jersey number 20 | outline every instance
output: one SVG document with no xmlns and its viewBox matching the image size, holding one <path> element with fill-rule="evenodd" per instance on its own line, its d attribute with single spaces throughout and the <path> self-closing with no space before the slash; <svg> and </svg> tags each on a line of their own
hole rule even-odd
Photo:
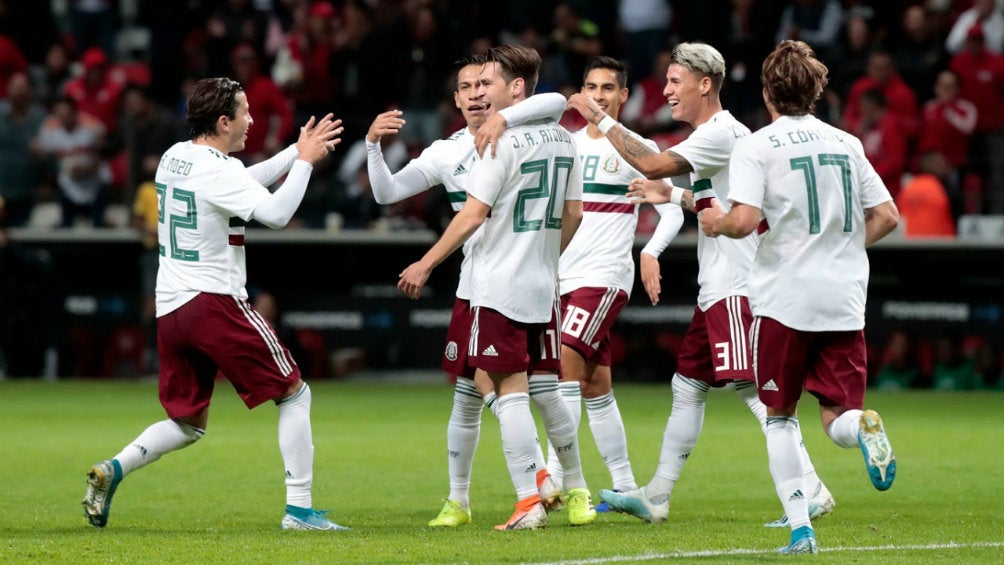
<svg viewBox="0 0 1004 565">
<path fill-rule="evenodd" d="M 555 216 L 556 196 L 559 192 L 558 188 L 563 184 L 566 190 L 574 161 L 573 157 L 555 157 L 552 172 L 549 180 L 547 159 L 529 161 L 522 164 L 520 168 L 521 173 L 527 175 L 536 174 L 538 181 L 536 185 L 520 190 L 517 194 L 516 204 L 513 216 L 513 231 L 517 233 L 523 232 L 538 231 L 543 227 L 549 229 L 562 229 L 562 215 Z M 541 219 L 527 219 L 526 205 L 529 201 L 543 198 L 548 199 L 545 218 Z M 565 193 L 564 189 L 561 194 Z"/>
</svg>

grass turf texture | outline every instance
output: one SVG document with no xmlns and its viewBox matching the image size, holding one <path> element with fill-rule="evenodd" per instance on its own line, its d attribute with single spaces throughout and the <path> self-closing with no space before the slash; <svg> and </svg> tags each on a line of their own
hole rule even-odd
<svg viewBox="0 0 1004 565">
<path fill-rule="evenodd" d="M 114 455 L 146 426 L 163 417 L 153 382 L 67 381 L 56 383 L 10 381 L 0 383 L 0 429 L 4 430 L 0 463 L 4 507 L 0 517 L 0 563 L 460 563 L 655 562 L 766 563 L 806 559 L 772 554 L 788 540 L 788 531 L 761 527 L 782 513 L 768 470 L 764 440 L 753 418 L 733 393 L 715 390 L 709 401 L 703 434 L 676 487 L 668 523 L 654 526 L 624 515 L 601 514 L 594 525 L 572 529 L 563 513 L 552 514 L 546 531 L 497 533 L 491 527 L 508 519 L 515 501 L 502 458 L 497 423 L 486 411 L 472 485 L 473 524 L 457 529 L 430 529 L 425 524 L 436 515 L 448 490 L 444 432 L 453 392 L 448 384 L 312 383 L 315 456 L 314 507 L 331 509 L 333 520 L 353 528 L 351 532 L 283 532 L 278 529 L 284 503 L 282 465 L 276 441 L 277 410 L 270 403 L 248 412 L 227 384 L 220 383 L 212 406 L 208 433 L 202 441 L 129 476 L 117 490 L 108 526 L 102 531 L 88 525 L 79 504 L 86 488 L 84 476 L 91 463 Z M 837 500 L 836 512 L 815 524 L 822 554 L 812 557 L 814 563 L 1004 563 L 1004 395 L 997 393 L 947 394 L 912 392 L 869 395 L 867 404 L 882 413 L 898 458 L 898 476 L 892 490 L 880 494 L 868 482 L 859 450 L 840 450 L 823 435 L 812 398 L 803 402 L 802 432 L 816 467 Z M 671 397 L 668 385 L 621 385 L 615 389 L 626 427 L 636 479 L 644 485 L 654 472 Z M 583 462 L 593 495 L 610 481 L 583 417 Z"/>
</svg>

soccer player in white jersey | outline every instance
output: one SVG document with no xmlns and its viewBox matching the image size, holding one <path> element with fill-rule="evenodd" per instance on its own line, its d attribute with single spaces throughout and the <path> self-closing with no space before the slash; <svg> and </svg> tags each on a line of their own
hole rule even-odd
<svg viewBox="0 0 1004 565">
<path fill-rule="evenodd" d="M 383 158 L 379 139 L 386 135 L 396 135 L 405 124 L 402 111 L 394 110 L 377 115 L 367 134 L 368 169 L 376 201 L 381 204 L 396 203 L 440 184 L 444 186 L 454 211 L 460 211 L 466 199 L 464 184 L 475 163 L 477 142 L 494 143 L 506 127 L 519 125 L 528 120 L 549 117 L 558 121 L 565 110 L 566 99 L 559 93 L 538 94 L 489 116 L 490 105 L 477 90 L 478 78 L 485 64 L 481 56 L 469 56 L 457 62 L 457 74 L 454 101 L 468 125 L 443 140 L 436 141 L 397 173 L 392 174 Z M 470 306 L 470 257 L 465 250 L 472 244 L 466 243 L 453 313 L 448 330 L 442 368 L 456 377 L 453 407 L 447 428 L 447 447 L 450 493 L 437 517 L 429 522 L 430 527 L 454 527 L 472 522 L 469 495 L 473 460 L 479 437 L 482 406 L 494 406 L 494 386 L 486 374 L 475 381 L 475 370 L 467 365 L 467 349 L 472 317 Z M 556 375 L 532 376 L 531 398 L 542 412 L 549 413 L 550 406 L 561 402 Z M 539 458 L 538 485 L 542 498 L 548 505 L 558 506 L 561 490 L 548 476 L 542 453 Z M 559 427 L 555 440 L 563 444 L 568 440 L 562 434 L 574 434 L 578 426 Z M 559 355 L 554 354 L 549 357 L 556 365 Z M 501 121 L 501 128 L 492 126 Z"/>
<path fill-rule="evenodd" d="M 751 335 L 759 397 L 768 408 L 766 439 L 770 470 L 780 500 L 790 521 L 791 539 L 781 553 L 814 553 L 818 551 L 806 501 L 796 406 L 804 388 L 818 399 L 824 432 L 841 448 L 860 447 L 871 482 L 881 492 L 891 487 L 896 474 L 896 460 L 879 416 L 874 410 L 862 410 L 867 378 L 867 355 L 863 328 L 869 269 L 866 247 L 887 236 L 897 225 L 900 217 L 890 194 L 866 158 L 860 140 L 813 117 L 813 108 L 827 82 L 827 69 L 805 42 L 787 40 L 778 45 L 762 64 L 763 96 L 773 123 L 737 143 L 732 156 L 728 213 L 716 205 L 705 211 L 700 219 L 703 232 L 711 237 L 745 238 L 758 231 L 760 242 L 749 277 L 750 302 L 754 318 Z"/>
<path fill-rule="evenodd" d="M 758 398 L 746 334 L 752 319 L 747 297 L 746 280 L 756 247 L 755 235 L 742 239 L 711 239 L 699 233 L 697 248 L 699 265 L 699 293 L 693 317 L 678 355 L 677 371 L 672 379 L 673 403 L 664 433 L 658 466 L 652 480 L 642 488 L 622 493 L 602 489 L 599 496 L 614 510 L 631 514 L 649 522 L 663 522 L 668 516 L 671 493 L 700 434 L 709 389 L 733 382 L 737 393 L 766 431 L 766 408 Z M 680 43 L 673 51 L 664 92 L 675 119 L 691 124 L 695 129 L 688 139 L 661 153 L 651 149 L 583 94 L 573 94 L 568 103 L 602 131 L 625 160 L 651 180 L 691 173 L 693 191 L 669 186 L 662 182 L 638 184 L 638 189 L 628 194 L 657 202 L 671 201 L 699 214 L 715 198 L 726 203 L 729 192 L 729 159 L 736 141 L 748 135 L 750 130 L 721 107 L 720 96 L 726 65 L 719 51 L 704 43 Z M 803 447 L 807 477 L 816 517 L 831 511 L 835 503 L 824 485 L 818 478 Z M 787 524 L 783 516 L 775 525 Z M 664 198 L 646 198 L 657 193 Z"/>
<path fill-rule="evenodd" d="M 156 290 L 160 400 L 169 418 L 151 425 L 111 459 L 97 463 L 88 471 L 88 489 L 83 502 L 86 518 L 97 528 L 106 526 L 112 497 L 123 478 L 166 454 L 191 445 L 204 435 L 217 371 L 229 379 L 249 409 L 271 400 L 277 404 L 279 445 L 284 464 L 286 507 L 281 529 L 306 530 L 345 530 L 312 507 L 313 450 L 310 420 L 311 392 L 289 352 L 270 325 L 247 303 L 244 225 L 252 219 L 277 230 L 288 223 L 302 200 L 314 165 L 339 144 L 340 124 L 330 114 L 317 121 L 312 117 L 302 128 L 297 142 L 268 160 L 248 168 L 228 154 L 242 150 L 252 121 L 249 102 L 240 84 L 227 78 L 213 78 L 197 81 L 186 103 L 192 140 L 175 144 L 162 157 L 155 179 L 160 201 L 160 262 Z M 266 187 L 285 175 L 287 180 L 272 194 Z"/>
<path fill-rule="evenodd" d="M 628 165 L 593 123 L 573 134 L 583 171 L 583 218 L 578 231 L 559 260 L 559 286 L 562 303 L 562 395 L 571 410 L 576 429 L 581 417 L 581 404 L 584 396 L 590 428 L 599 452 L 611 475 L 614 490 L 625 491 L 637 489 L 629 458 L 624 426 L 612 389 L 610 330 L 627 301 L 634 283 L 634 262 L 632 255 L 639 207 L 626 196 L 628 184 L 641 173 Z M 585 67 L 581 92 L 590 97 L 609 115 L 616 117 L 628 96 L 626 69 L 619 61 L 610 57 L 595 57 Z M 683 225 L 683 214 L 680 207 L 667 204 L 656 205 L 661 218 L 654 234 L 641 253 L 657 258 Z M 561 469 L 553 445 L 549 445 L 548 467 L 554 479 L 560 479 Z M 654 151 L 657 147 L 653 141 L 643 140 Z M 605 511 L 605 504 L 599 504 L 596 510 Z"/>
<path fill-rule="evenodd" d="M 467 363 L 491 377 L 498 397 L 496 407 L 507 464 L 519 500 L 511 518 L 496 529 L 531 529 L 545 526 L 547 517 L 536 484 L 538 441 L 533 417 L 530 411 L 528 374 L 533 372 L 548 341 L 557 341 L 557 335 L 548 336 L 544 331 L 558 319 L 555 310 L 558 254 L 566 247 L 581 219 L 581 175 L 571 135 L 549 118 L 509 129 L 490 154 L 479 159 L 466 184 L 468 198 L 440 239 L 422 259 L 403 270 L 397 287 L 410 298 L 418 298 L 431 270 L 482 228 L 471 249 L 471 305 L 474 309 Z M 477 87 L 495 112 L 527 97 L 535 88 L 541 62 L 536 50 L 504 44 L 489 50 Z M 590 523 L 596 517 L 578 461 L 565 474 L 566 499 L 570 524 Z M 569 430 L 572 419 L 559 399 L 558 406 Z M 578 453 L 573 431 L 569 447 Z"/>
</svg>

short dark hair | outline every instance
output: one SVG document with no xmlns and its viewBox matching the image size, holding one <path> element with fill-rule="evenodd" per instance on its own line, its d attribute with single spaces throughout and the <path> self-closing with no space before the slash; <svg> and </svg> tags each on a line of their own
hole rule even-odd
<svg viewBox="0 0 1004 565">
<path fill-rule="evenodd" d="M 453 66 L 454 70 L 453 75 L 451 80 L 452 86 L 451 90 L 455 92 L 459 89 L 459 72 L 464 68 L 468 66 L 475 66 L 482 67 L 485 62 L 483 55 L 471 54 L 454 61 Z"/>
<path fill-rule="evenodd" d="M 500 68 L 500 74 L 508 84 L 517 78 L 523 78 L 525 85 L 525 93 L 527 97 L 533 95 L 537 84 L 542 63 L 541 57 L 535 49 L 511 44 L 505 44 L 488 49 L 484 56 L 486 63 L 496 62 Z"/>
<path fill-rule="evenodd" d="M 597 69 L 606 69 L 614 72 L 619 86 L 623 89 L 627 87 L 627 72 L 625 66 L 618 60 L 614 58 L 606 56 L 596 56 L 588 61 L 583 72 L 583 85 L 591 71 Z"/>
<path fill-rule="evenodd" d="M 240 83 L 231 79 L 223 77 L 200 79 L 192 89 L 187 100 L 187 115 L 186 119 L 189 125 L 189 134 L 193 139 L 204 136 L 211 137 L 217 135 L 216 124 L 220 116 L 225 115 L 231 119 L 235 119 L 237 106 L 236 95 L 244 90 Z"/>
<path fill-rule="evenodd" d="M 799 116 L 813 113 L 815 105 L 828 81 L 828 68 L 817 59 L 811 47 L 803 41 L 784 40 L 766 58 L 762 67 L 761 78 L 768 100 L 779 114 L 787 116 Z"/>
</svg>

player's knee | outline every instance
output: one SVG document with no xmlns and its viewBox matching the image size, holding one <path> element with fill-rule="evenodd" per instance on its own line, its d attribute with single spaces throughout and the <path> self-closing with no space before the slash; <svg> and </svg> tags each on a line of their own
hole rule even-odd
<svg viewBox="0 0 1004 565">
<path fill-rule="evenodd" d="M 705 383 L 676 373 L 672 379 L 673 403 L 678 404 L 700 405 L 706 402 L 708 391 L 710 387 Z"/>
</svg>

